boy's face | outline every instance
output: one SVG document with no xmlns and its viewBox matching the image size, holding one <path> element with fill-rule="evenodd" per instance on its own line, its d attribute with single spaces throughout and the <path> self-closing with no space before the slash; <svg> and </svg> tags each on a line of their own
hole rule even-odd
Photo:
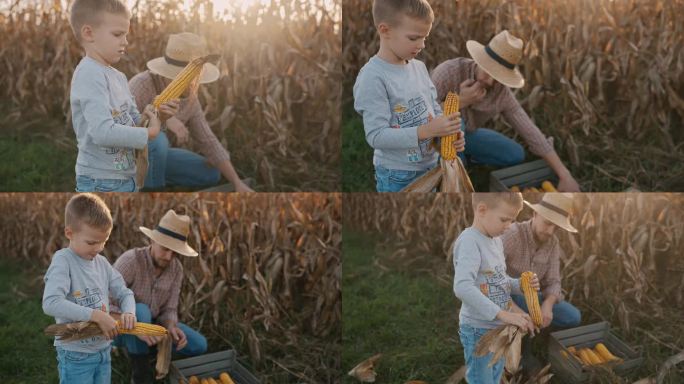
<svg viewBox="0 0 684 384">
<path fill-rule="evenodd" d="M 98 26 L 84 25 L 81 32 L 84 44 L 87 48 L 89 52 L 96 59 L 110 65 L 117 63 L 125 53 L 125 49 L 128 44 L 127 37 L 130 25 L 129 17 L 123 14 L 115 14 L 104 12 L 101 16 L 100 24 Z"/>
<path fill-rule="evenodd" d="M 518 208 L 510 204 L 503 202 L 499 202 L 493 209 L 482 203 L 478 204 L 476 214 L 481 222 L 488 236 L 495 237 L 502 235 L 515 219 L 519 212 Z"/>
<path fill-rule="evenodd" d="M 152 245 L 151 252 L 152 259 L 155 266 L 160 269 L 165 269 L 171 262 L 175 256 L 175 252 L 165 247 L 154 241 L 152 241 Z"/>
<path fill-rule="evenodd" d="M 429 20 L 424 20 L 402 15 L 396 24 L 390 25 L 386 23 L 380 23 L 379 29 L 382 40 L 387 44 L 389 49 L 401 60 L 410 60 L 416 57 L 425 46 L 425 41 L 431 30 L 432 24 Z"/>
<path fill-rule="evenodd" d="M 550 239 L 553 235 L 557 227 L 556 225 L 535 212 L 532 221 L 532 227 L 535 238 L 541 243 L 544 243 Z"/>
<path fill-rule="evenodd" d="M 69 247 L 71 249 L 79 256 L 87 260 L 91 260 L 104 249 L 104 246 L 110 235 L 112 229 L 106 230 L 92 227 L 80 222 L 77 230 L 67 225 L 65 229 L 65 235 L 70 240 Z"/>
</svg>

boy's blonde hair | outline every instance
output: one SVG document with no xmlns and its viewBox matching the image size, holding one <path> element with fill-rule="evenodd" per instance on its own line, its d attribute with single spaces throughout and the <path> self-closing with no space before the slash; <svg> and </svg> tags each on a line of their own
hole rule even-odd
<svg viewBox="0 0 684 384">
<path fill-rule="evenodd" d="M 422 20 L 428 20 L 432 23 L 434 20 L 434 14 L 432 9 L 427 0 L 374 0 L 372 10 L 373 17 L 376 28 L 383 22 L 392 25 L 396 25 L 400 16 L 403 15 Z"/>
<path fill-rule="evenodd" d="M 497 207 L 499 203 L 503 202 L 515 208 L 519 211 L 523 208 L 523 201 L 522 194 L 518 192 L 509 192 L 487 193 L 476 193 L 472 193 L 472 205 L 474 212 L 480 203 L 484 204 L 489 209 L 493 209 Z"/>
<path fill-rule="evenodd" d="M 85 24 L 96 26 L 101 22 L 101 17 L 104 12 L 115 14 L 123 14 L 130 18 L 130 12 L 124 3 L 119 0 L 75 0 L 71 8 L 69 21 L 77 40 L 81 42 L 80 30 Z"/>
<path fill-rule="evenodd" d="M 96 195 L 89 193 L 82 193 L 74 196 L 70 199 L 65 208 L 65 225 L 71 228 L 75 231 L 78 230 L 81 224 L 85 224 L 90 227 L 105 231 L 109 231 L 113 226 L 113 222 L 109 208 L 103 200 Z"/>
</svg>

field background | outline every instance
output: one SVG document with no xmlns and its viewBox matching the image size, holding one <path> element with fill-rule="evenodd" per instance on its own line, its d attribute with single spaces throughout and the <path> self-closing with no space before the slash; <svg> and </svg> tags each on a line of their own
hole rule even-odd
<svg viewBox="0 0 684 384">
<path fill-rule="evenodd" d="M 112 211 L 115 226 L 103 253 L 112 263 L 125 250 L 146 245 L 146 238 L 137 228 L 142 225 L 152 229 L 169 208 L 194 218 L 189 244 L 201 254 L 199 258 L 181 258 L 185 273 L 179 306 L 179 320 L 202 332 L 208 339 L 210 352 L 235 348 L 241 361 L 265 383 L 332 383 L 340 376 L 341 300 L 341 196 L 337 194 L 267 194 L 251 195 L 185 193 L 179 194 L 149 193 L 133 197 L 123 194 L 103 196 Z M 0 243 L 3 250 L 0 260 L 0 345 L 5 352 L 0 357 L 0 375 L 6 383 L 57 382 L 56 360 L 52 339 L 42 334 L 42 328 L 55 321 L 41 312 L 43 277 L 54 251 L 69 245 L 63 234 L 63 209 L 71 194 L 44 194 L 17 193 L 0 195 Z M 124 358 L 114 359 L 113 383 L 128 383 L 129 368 Z"/>
<path fill-rule="evenodd" d="M 187 31 L 206 37 L 211 52 L 221 54 L 219 65 L 222 77 L 216 82 L 200 87 L 200 99 L 212 129 L 231 154 L 232 161 L 241 176 L 254 178 L 259 191 L 339 191 L 341 75 L 340 55 L 341 49 L 341 9 L 338 0 L 275 1 L 232 10 L 226 17 L 219 18 L 213 11 L 210 0 L 191 0 L 186 11 L 181 1 L 141 1 L 134 2 L 127 54 L 115 67 L 125 73 L 128 78 L 146 69 L 146 61 L 162 55 L 169 34 Z M 3 0 L 0 4 L 0 33 L 3 37 L 0 68 L 0 191 L 74 191 L 74 168 L 77 151 L 75 137 L 70 123 L 69 90 L 72 73 L 83 54 L 68 24 L 67 5 L 73 1 Z"/>
<path fill-rule="evenodd" d="M 527 85 L 516 93 L 517 99 L 546 136 L 554 136 L 556 151 L 585 191 L 621 191 L 631 187 L 646 191 L 684 191 L 684 128 L 684 24 L 677 21 L 684 13 L 684 1 L 646 0 L 519 0 L 515 1 L 495 0 L 472 1 L 431 0 L 436 19 L 424 50 L 417 56 L 431 70 L 443 61 L 456 57 L 469 57 L 464 43 L 471 39 L 485 43 L 504 28 L 525 41 L 524 57 L 521 69 Z M 342 58 L 344 78 L 343 114 L 343 191 L 374 191 L 372 152 L 365 140 L 360 116 L 353 110 L 352 88 L 359 70 L 378 49 L 378 40 L 372 21 L 371 0 L 345 0 L 343 4 L 343 45 Z M 514 131 L 499 118 L 492 126 L 513 138 Z M 472 175 L 475 185 L 487 185 L 487 170 Z"/>
<path fill-rule="evenodd" d="M 443 384 L 464 362 L 458 335 L 458 311 L 461 303 L 453 296 L 453 265 L 451 247 L 458 234 L 473 221 L 470 199 L 458 194 L 357 194 L 345 194 L 343 204 L 344 223 L 343 328 L 342 371 L 347 372 L 358 363 L 377 353 L 385 353 L 378 366 L 378 382 L 402 383 L 412 379 Z M 608 375 L 594 377 L 596 383 L 631 383 L 637 379 L 654 375 L 666 359 L 684 349 L 684 327 L 681 320 L 684 309 L 684 258 L 681 253 L 683 243 L 684 197 L 680 194 L 581 194 L 575 195 L 575 213 L 572 223 L 580 232 L 574 235 L 558 230 L 557 235 L 566 256 L 561 260 L 562 284 L 567 299 L 582 311 L 582 325 L 607 320 L 622 339 L 642 352 L 645 362 L 639 369 L 623 379 Z M 666 383 L 681 383 L 684 378 L 684 369 L 681 365 L 668 373 Z M 538 354 L 544 357 L 547 346 L 542 339 L 534 343 Z M 525 208 L 517 220 L 531 218 L 531 209 Z M 525 195 L 527 201 L 538 201 L 540 194 Z M 351 384 L 355 381 L 347 376 L 342 382 Z"/>
</svg>

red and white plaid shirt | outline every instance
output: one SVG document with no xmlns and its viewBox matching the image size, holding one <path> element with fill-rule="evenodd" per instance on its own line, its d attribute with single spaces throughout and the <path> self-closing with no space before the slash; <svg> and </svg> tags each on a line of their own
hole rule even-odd
<svg viewBox="0 0 684 384">
<path fill-rule="evenodd" d="M 220 164 L 230 160 L 230 156 L 227 150 L 218 139 L 209 125 L 196 95 L 194 95 L 189 98 L 180 100 L 179 112 L 174 116 L 181 121 L 188 129 L 192 142 L 197 148 L 209 161 L 214 167 L 218 167 Z M 136 75 L 129 80 L 129 87 L 131 92 L 135 99 L 138 109 L 142 112 L 147 104 L 151 104 L 156 96 L 161 90 L 157 91 L 152 75 L 149 70 L 140 73 Z"/>
<path fill-rule="evenodd" d="M 120 272 L 124 279 L 127 287 L 133 291 L 136 303 L 143 303 L 149 306 L 153 320 L 165 326 L 178 324 L 177 310 L 183 274 L 183 268 L 181 262 L 175 257 L 159 276 L 155 276 L 155 267 L 150 252 L 151 246 L 141 248 L 137 248 L 126 251 L 116 260 L 113 267 Z"/>
<path fill-rule="evenodd" d="M 461 112 L 466 124 L 466 131 L 471 132 L 484 125 L 498 114 L 502 114 L 505 120 L 512 126 L 528 145 L 532 153 L 541 156 L 554 151 L 553 147 L 523 109 L 509 88 L 500 83 L 495 81 L 494 85 L 480 102 L 462 109 Z M 469 79 L 475 79 L 476 64 L 473 59 L 463 58 L 457 58 L 440 63 L 432 72 L 431 77 L 438 94 L 438 101 L 443 103 L 449 91 L 460 94 L 460 84 Z"/>
<path fill-rule="evenodd" d="M 555 235 L 543 244 L 538 244 L 533 235 L 531 220 L 513 223 L 505 233 L 501 236 L 506 260 L 507 272 L 511 277 L 519 278 L 523 271 L 531 271 L 537 274 L 540 283 L 541 291 L 545 298 L 552 294 L 557 296 L 559 301 L 563 299 L 560 274 L 560 262 L 563 252 Z"/>
</svg>

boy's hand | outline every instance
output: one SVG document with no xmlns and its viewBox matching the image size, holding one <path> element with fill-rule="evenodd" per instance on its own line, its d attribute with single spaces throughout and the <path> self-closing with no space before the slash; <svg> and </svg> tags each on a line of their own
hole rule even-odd
<svg viewBox="0 0 684 384">
<path fill-rule="evenodd" d="M 102 331 L 104 336 L 109 340 L 115 338 L 118 334 L 116 326 L 116 321 L 108 314 L 100 310 L 93 310 L 90 320 L 96 323 Z"/>
<path fill-rule="evenodd" d="M 463 108 L 476 104 L 481 101 L 486 95 L 487 91 L 483 85 L 473 79 L 468 79 L 460 84 L 460 92 L 459 96 L 460 100 L 460 107 Z"/>
<path fill-rule="evenodd" d="M 185 125 L 176 117 L 171 117 L 166 122 L 167 128 L 174 133 L 177 139 L 177 144 L 182 144 L 188 142 L 189 138 L 189 131 Z"/>
<path fill-rule="evenodd" d="M 460 132 L 461 119 L 460 118 L 460 113 L 455 113 L 448 116 L 441 116 L 435 117 L 432 121 L 427 124 L 423 125 L 418 128 L 418 136 L 419 140 L 430 139 L 430 138 L 447 136 Z"/>
<path fill-rule="evenodd" d="M 136 316 L 135 315 L 131 313 L 126 312 L 121 315 L 120 320 L 121 323 L 123 328 L 129 330 L 134 328 L 135 326 L 136 320 Z"/>
<path fill-rule="evenodd" d="M 161 122 L 166 122 L 170 118 L 174 116 L 178 113 L 180 103 L 180 99 L 173 99 L 159 106 L 159 118 Z"/>
<path fill-rule="evenodd" d="M 152 105 L 147 105 L 144 110 L 143 114 L 149 119 L 148 132 L 148 140 L 152 140 L 157 137 L 161 130 L 161 122 L 158 117 L 157 114 Z"/>
<path fill-rule="evenodd" d="M 507 324 L 511 324 L 525 330 L 533 336 L 535 332 L 535 327 L 529 315 L 525 313 L 516 313 L 508 311 L 502 310 L 495 316 L 503 322 Z"/>
</svg>

